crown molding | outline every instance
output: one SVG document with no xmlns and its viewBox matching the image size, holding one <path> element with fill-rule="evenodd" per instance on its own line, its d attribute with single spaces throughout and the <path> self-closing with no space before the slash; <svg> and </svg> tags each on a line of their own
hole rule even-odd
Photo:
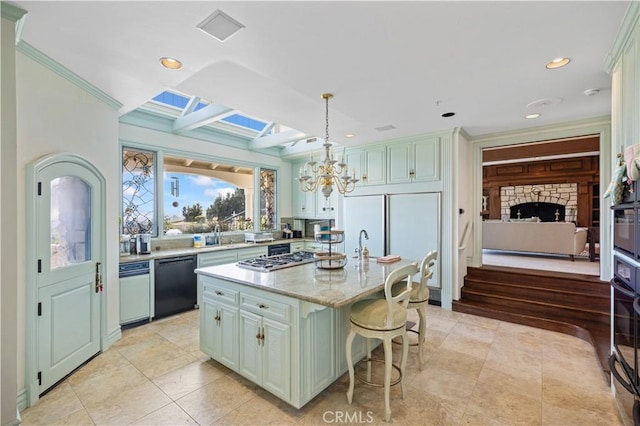
<svg viewBox="0 0 640 426">
<path fill-rule="evenodd" d="M 610 116 L 603 116 L 589 119 L 560 123 L 551 125 L 527 128 L 510 131 L 483 135 L 472 137 L 468 140 L 474 144 L 479 144 L 483 145 L 487 143 L 492 144 L 499 142 L 502 144 L 511 144 L 524 143 L 545 140 L 593 134 L 597 134 L 604 128 L 610 126 L 611 122 Z"/>
<path fill-rule="evenodd" d="M 79 76 L 37 49 L 25 41 L 21 41 L 16 45 L 16 50 L 75 85 L 84 90 L 113 109 L 118 110 L 122 107 L 121 103 Z"/>
<path fill-rule="evenodd" d="M 640 1 L 632 1 L 626 12 L 615 39 L 609 52 L 605 58 L 603 68 L 608 74 L 612 74 L 613 70 L 621 55 L 623 50 L 632 34 L 640 18 Z"/>
<path fill-rule="evenodd" d="M 9 20 L 13 22 L 18 22 L 28 12 L 20 8 L 5 2 L 0 2 L 0 16 L 4 19 Z"/>
</svg>

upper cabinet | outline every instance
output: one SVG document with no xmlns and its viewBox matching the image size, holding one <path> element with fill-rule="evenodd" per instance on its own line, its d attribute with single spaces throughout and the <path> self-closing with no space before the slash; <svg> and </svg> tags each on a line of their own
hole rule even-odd
<svg viewBox="0 0 640 426">
<path fill-rule="evenodd" d="M 359 180 L 356 186 L 379 185 L 386 183 L 386 146 L 377 146 L 364 149 L 355 149 L 347 151 L 347 163 L 349 167 L 355 169 L 356 176 Z"/>
<path fill-rule="evenodd" d="M 433 181 L 439 179 L 439 137 L 424 138 L 397 143 L 388 146 L 388 176 L 387 183 L 391 184 L 416 182 Z"/>
</svg>

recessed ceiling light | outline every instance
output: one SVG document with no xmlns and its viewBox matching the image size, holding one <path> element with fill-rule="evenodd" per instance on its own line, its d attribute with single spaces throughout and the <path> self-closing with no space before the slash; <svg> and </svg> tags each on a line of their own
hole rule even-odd
<svg viewBox="0 0 640 426">
<path fill-rule="evenodd" d="M 560 68 L 565 66 L 571 61 L 569 58 L 561 57 L 562 58 L 557 58 L 546 64 L 546 68 L 549 69 L 555 69 Z"/>
<path fill-rule="evenodd" d="M 349 133 L 345 134 L 345 137 L 350 138 L 352 138 L 356 136 L 356 135 L 352 133 Z"/>
<path fill-rule="evenodd" d="M 525 116 L 525 119 L 534 119 L 539 117 L 542 115 L 539 113 L 533 113 Z"/>
<path fill-rule="evenodd" d="M 245 26 L 225 13 L 218 9 L 212 13 L 212 14 L 199 24 L 196 27 L 222 42 L 224 41 Z"/>
<path fill-rule="evenodd" d="M 443 118 L 447 118 L 452 117 L 456 114 L 453 112 L 448 112 L 441 115 Z"/>
<path fill-rule="evenodd" d="M 180 69 L 182 68 L 183 64 L 178 60 L 174 58 L 167 57 L 163 57 L 158 61 L 166 68 L 175 70 Z"/>
</svg>

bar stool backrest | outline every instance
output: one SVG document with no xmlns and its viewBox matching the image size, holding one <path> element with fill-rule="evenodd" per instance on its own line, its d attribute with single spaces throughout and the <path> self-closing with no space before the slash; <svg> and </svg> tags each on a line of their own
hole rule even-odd
<svg viewBox="0 0 640 426">
<path fill-rule="evenodd" d="M 386 326 L 388 329 L 392 329 L 393 315 L 393 308 L 396 303 L 400 304 L 405 308 L 407 307 L 412 287 L 412 282 L 413 276 L 418 272 L 417 263 L 411 263 L 411 264 L 401 267 L 392 271 L 386 278 L 384 290 L 387 303 L 387 315 Z M 406 279 L 406 289 L 395 296 L 393 296 L 392 291 L 393 284 Z"/>
<path fill-rule="evenodd" d="M 419 300 L 424 300 L 428 299 L 429 290 L 428 287 L 428 281 L 432 278 L 433 274 L 433 269 L 435 265 L 437 257 L 437 250 L 431 250 L 426 256 L 420 263 L 420 282 L 419 280 L 420 289 L 418 290 Z"/>
</svg>

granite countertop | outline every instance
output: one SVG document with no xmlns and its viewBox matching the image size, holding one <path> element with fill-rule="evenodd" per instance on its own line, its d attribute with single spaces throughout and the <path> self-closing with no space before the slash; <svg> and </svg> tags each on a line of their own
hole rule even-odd
<svg viewBox="0 0 640 426">
<path fill-rule="evenodd" d="M 384 281 L 390 272 L 413 262 L 409 260 L 402 260 L 388 264 L 379 264 L 374 259 L 361 263 L 354 259 L 349 259 L 349 263 L 342 269 L 325 270 L 316 268 L 314 262 L 268 272 L 259 272 L 239 267 L 235 264 L 227 264 L 196 269 L 197 274 L 219 278 L 271 292 L 314 303 L 334 308 L 340 308 L 375 293 L 384 288 Z"/>
<path fill-rule="evenodd" d="M 249 248 L 259 246 L 266 246 L 274 244 L 290 243 L 310 241 L 315 241 L 312 239 L 303 239 L 297 238 L 295 239 L 278 239 L 268 242 L 259 242 L 257 243 L 251 242 L 231 243 L 219 245 L 205 246 L 200 248 L 190 247 L 171 249 L 154 250 L 149 254 L 144 255 L 136 254 L 132 254 L 125 256 L 119 256 L 119 264 L 140 261 L 174 257 L 182 256 L 195 255 L 205 253 L 236 249 Z"/>
</svg>

